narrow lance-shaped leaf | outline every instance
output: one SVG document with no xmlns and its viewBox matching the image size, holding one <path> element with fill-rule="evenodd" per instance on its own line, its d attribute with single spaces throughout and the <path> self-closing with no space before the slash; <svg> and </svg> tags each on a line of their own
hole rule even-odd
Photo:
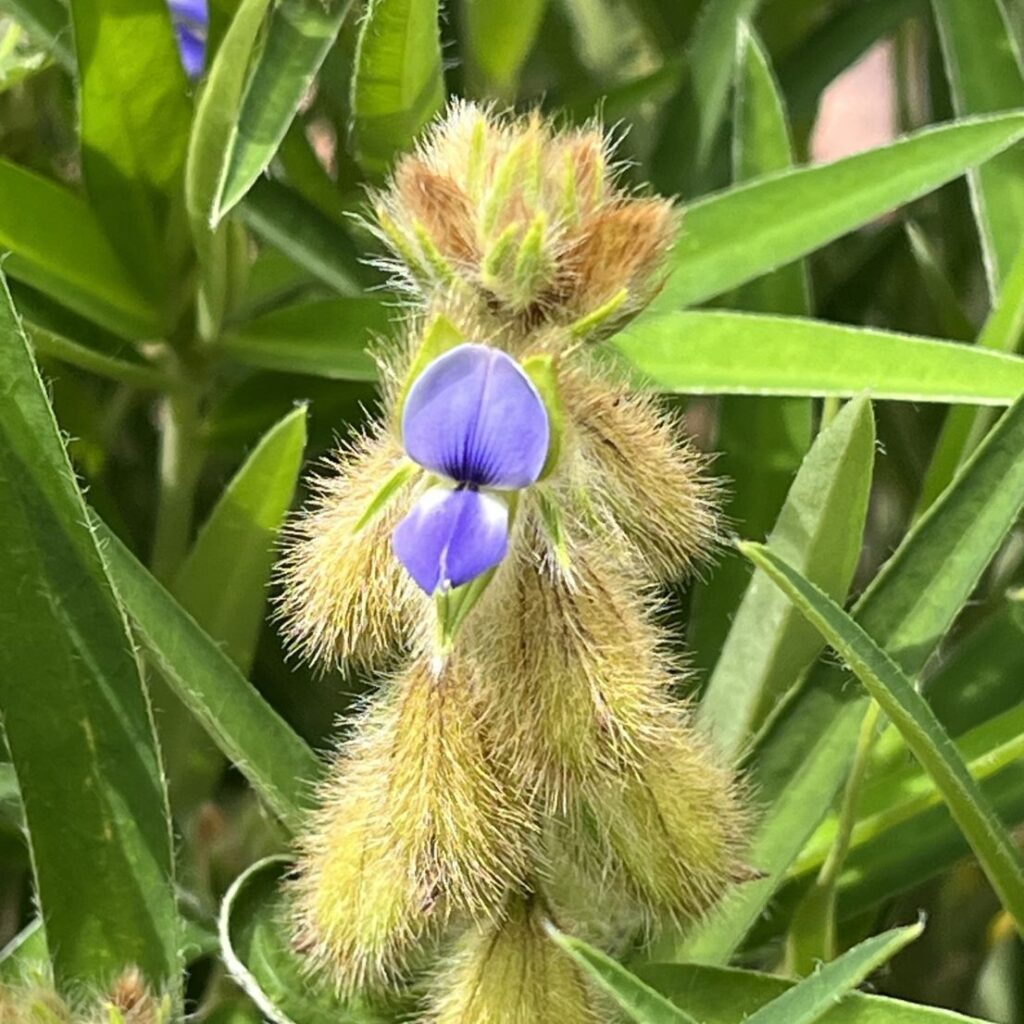
<svg viewBox="0 0 1024 1024">
<path fill-rule="evenodd" d="M 866 328 L 852 327 L 815 320 L 713 311 L 687 311 L 639 319 L 610 342 L 660 391 L 690 394 L 827 395 L 850 397 L 865 391 L 878 398 L 1007 406 L 1024 391 L 1024 359 L 980 348 Z"/>
<path fill-rule="evenodd" d="M 249 672 L 266 606 L 275 539 L 293 499 L 306 441 L 306 407 L 301 405 L 266 433 L 225 489 L 199 534 L 175 581 L 175 595 L 183 605 L 224 648 L 243 673 Z"/>
<path fill-rule="evenodd" d="M 893 770 L 873 774 L 858 808 L 858 815 L 851 839 L 851 849 L 870 843 L 898 825 L 920 815 L 939 802 L 941 795 L 931 776 L 918 765 L 900 761 Z M 1024 707 L 1010 709 L 957 739 L 956 746 L 972 777 L 980 783 L 1011 765 L 1024 761 Z M 819 829 L 793 868 L 794 876 L 820 867 L 835 839 L 836 821 L 830 818 Z"/>
<path fill-rule="evenodd" d="M 184 235 L 182 217 L 180 189 L 192 107 L 166 0 L 69 0 L 77 54 L 82 172 L 91 203 L 127 269 L 138 279 L 146 294 L 161 300 L 180 273 Z"/>
<path fill-rule="evenodd" d="M 610 957 L 581 940 L 560 931 L 553 926 L 549 926 L 548 933 L 552 940 L 580 966 L 597 986 L 611 996 L 636 1024 L 697 1024 L 694 1018 L 669 1001 Z"/>
<path fill-rule="evenodd" d="M 685 1007 L 704 1024 L 734 1024 L 743 1021 L 794 987 L 794 982 L 777 976 L 742 970 L 693 965 L 654 963 L 639 968 L 640 976 L 674 1002 Z M 829 1009 L 820 1019 L 823 1024 L 983 1024 L 978 1020 L 954 1012 L 878 996 L 853 992 Z"/>
<path fill-rule="evenodd" d="M 418 132 L 441 107 L 445 99 L 437 0 L 370 0 L 362 23 L 357 49 L 351 96 L 354 154 L 368 173 L 379 175 L 386 171 L 395 155 L 409 148 Z"/>
<path fill-rule="evenodd" d="M 39 904 L 50 946 L 56 981 L 65 990 L 104 984 L 125 968 L 136 964 L 155 985 L 176 985 L 181 969 L 168 809 L 152 721 L 124 620 L 113 593 L 43 387 L 4 282 L 0 279 L 0 374 L 5 382 L 0 411 L 0 542 L 6 582 L 0 590 L 0 617 L 5 641 L 0 646 L 0 708 L 24 807 Z M 60 714 L 40 714 L 40 708 L 60 709 Z"/>
<path fill-rule="evenodd" d="M 1003 904 L 1024 935 L 1024 860 L 1012 839 L 988 803 L 953 744 L 926 701 L 896 663 L 855 621 L 814 585 L 769 549 L 757 544 L 744 544 L 741 549 L 779 586 L 850 667 L 896 727 L 919 762 L 929 771 Z"/>
<path fill-rule="evenodd" d="M 272 160 L 353 4 L 353 0 L 285 0 L 274 6 L 269 17 L 265 40 L 245 90 L 237 118 L 222 155 L 224 170 L 212 203 L 211 218 L 215 225 L 239 202 Z"/>
<path fill-rule="evenodd" d="M 276 536 L 292 502 L 306 439 L 306 409 L 300 406 L 269 430 L 228 484 L 202 528 L 175 581 L 174 593 L 184 608 L 245 674 L 249 672 L 264 619 Z M 158 725 L 175 812 L 189 811 L 210 795 L 223 767 L 223 756 L 204 732 L 202 723 L 165 686 L 153 687 L 153 700 L 159 710 Z"/>
<path fill-rule="evenodd" d="M 1024 107 L 1024 74 L 1016 40 L 1001 0 L 931 0 L 956 114 L 962 117 Z M 991 296 L 996 297 L 1018 251 L 1024 231 L 1024 148 L 1015 146 L 972 171 L 968 177 Z"/>
<path fill-rule="evenodd" d="M 302 373 L 342 380 L 376 381 L 378 368 L 367 350 L 375 336 L 387 330 L 389 323 L 389 310 L 379 299 L 366 297 L 316 301 L 278 309 L 244 323 L 228 331 L 219 342 L 222 350 L 241 364 L 285 372 Z"/>
<path fill-rule="evenodd" d="M 697 201 L 685 208 L 684 224 L 672 258 L 674 271 L 652 308 L 653 312 L 697 304 L 809 253 L 893 209 L 926 194 L 1008 148 L 1024 136 L 1024 114 L 1012 113 L 984 118 L 970 119 L 929 128 L 883 147 L 825 165 L 805 167 L 759 179 Z"/>
<path fill-rule="evenodd" d="M 752 20 L 761 0 L 705 0 L 690 46 L 690 57 L 692 81 L 697 107 L 700 112 L 697 161 L 699 166 L 705 166 L 727 113 L 727 100 L 738 50 L 737 43 L 744 24 Z"/>
<path fill-rule="evenodd" d="M 844 599 L 857 565 L 871 487 L 875 437 L 871 404 L 861 397 L 848 404 L 819 435 L 799 471 L 769 539 L 771 547 L 799 567 L 831 595 Z M 740 605 L 700 706 L 700 716 L 723 755 L 736 757 L 768 715 L 819 654 L 824 646 L 816 632 L 808 626 L 763 574 L 755 573 Z"/>
<path fill-rule="evenodd" d="M 718 471 L 732 482 L 724 512 L 737 531 L 746 537 L 763 538 L 772 526 L 812 437 L 812 403 L 806 399 L 723 396 L 718 403 Z M 739 35 L 733 128 L 733 171 L 736 182 L 791 166 L 793 157 L 785 108 L 767 56 L 751 28 L 742 25 Z M 710 577 L 695 588 L 688 637 L 697 668 L 708 668 L 720 651 L 750 575 L 749 563 L 730 550 Z M 756 312 L 801 315 L 810 315 L 810 292 L 806 264 L 800 260 L 745 285 L 736 295 L 732 305 Z"/>
<path fill-rule="evenodd" d="M 5 198 L 0 205 L 0 250 L 11 252 L 4 264 L 5 273 L 34 287 L 82 315 L 126 338 L 145 338 L 159 333 L 159 318 L 153 305 L 146 300 L 128 275 L 89 206 L 71 191 L 12 163 L 0 159 L 0 193 Z"/>
<path fill-rule="evenodd" d="M 96 520 L 96 527 L 106 546 L 106 561 L 116 590 L 149 655 L 182 702 L 191 710 L 227 757 L 236 765 L 275 814 L 293 830 L 300 826 L 321 766 L 314 753 L 241 674 L 228 657 L 106 527 Z"/>
<path fill-rule="evenodd" d="M 875 971 L 922 934 L 924 927 L 920 923 L 907 927 L 895 929 L 868 939 L 849 950 L 833 961 L 823 965 L 811 975 L 746 1019 L 744 1024 L 812 1024 L 825 1016 L 841 997 L 855 988 Z"/>
<path fill-rule="evenodd" d="M 219 47 L 197 108 L 189 143 L 185 173 L 186 205 L 201 269 L 200 304 L 200 330 L 206 338 L 216 337 L 231 300 L 231 241 L 226 224 L 214 231 L 214 209 L 226 170 L 223 158 L 225 140 L 230 139 L 234 131 L 253 53 L 270 0 L 242 0 Z"/>
<path fill-rule="evenodd" d="M 1024 402 L 1018 402 L 1004 417 L 967 464 L 954 485 L 921 518 L 855 605 L 855 619 L 909 674 L 920 671 L 966 602 L 1024 505 Z M 748 857 L 767 877 L 748 884 L 691 931 L 677 951 L 680 958 L 722 963 L 741 944 L 805 843 L 826 814 L 848 770 L 868 700 L 849 685 L 845 672 L 822 662 L 760 740 L 750 770 L 765 810 L 756 828 Z"/>
</svg>

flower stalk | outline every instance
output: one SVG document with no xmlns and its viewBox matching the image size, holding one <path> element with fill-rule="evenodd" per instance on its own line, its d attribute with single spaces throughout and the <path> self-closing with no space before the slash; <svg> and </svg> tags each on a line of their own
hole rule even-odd
<svg viewBox="0 0 1024 1024">
<path fill-rule="evenodd" d="M 420 307 L 385 360 L 384 424 L 333 462 L 309 510 L 295 520 L 282 566 L 282 620 L 294 650 L 323 667 L 355 662 L 384 672 L 380 692 L 338 756 L 301 846 L 294 900 L 299 944 L 345 993 L 412 985 L 422 989 L 424 1024 L 468 1022 L 600 1024 L 609 1014 L 544 930 L 550 919 L 611 949 L 671 918 L 684 921 L 704 912 L 743 876 L 744 800 L 731 772 L 717 763 L 676 695 L 684 671 L 660 623 L 661 584 L 684 577 L 706 558 L 717 537 L 716 487 L 672 417 L 651 397 L 635 393 L 594 358 L 592 343 L 638 312 L 657 291 L 678 220 L 669 202 L 618 188 L 604 135 L 592 128 L 559 133 L 538 115 L 501 119 L 476 106 L 457 104 L 374 200 L 374 229 L 393 254 L 386 263 Z"/>
</svg>

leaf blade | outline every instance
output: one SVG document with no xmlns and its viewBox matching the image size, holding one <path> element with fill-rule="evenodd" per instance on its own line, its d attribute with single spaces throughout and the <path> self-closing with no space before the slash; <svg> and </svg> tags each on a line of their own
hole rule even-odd
<svg viewBox="0 0 1024 1024">
<path fill-rule="evenodd" d="M 937 340 L 792 317 L 778 317 L 718 311 L 686 311 L 639 319 L 614 338 L 610 344 L 659 389 L 666 392 L 696 394 L 808 395 L 850 397 L 865 391 L 878 398 L 994 405 L 1010 404 L 1024 389 L 1024 361 L 1012 355 Z"/>
<path fill-rule="evenodd" d="M 379 175 L 387 170 L 396 154 L 409 148 L 419 130 L 441 108 L 445 98 L 437 0 L 371 0 L 364 16 L 357 45 L 352 87 L 353 140 L 356 159 L 369 173 Z"/>
<path fill-rule="evenodd" d="M 825 1016 L 839 998 L 858 986 L 871 974 L 922 934 L 924 927 L 922 923 L 902 928 L 898 928 L 865 940 L 815 972 L 747 1018 L 745 1024 L 811 1024 Z"/>
<path fill-rule="evenodd" d="M 837 599 L 845 597 L 857 565 L 870 494 L 875 441 L 874 424 L 870 404 L 862 398 L 849 403 L 819 435 L 799 471 L 768 542 Z M 738 609 L 700 705 L 699 716 L 722 755 L 736 757 L 769 712 L 820 653 L 823 646 L 814 631 L 808 632 L 763 575 L 756 572 Z"/>
<path fill-rule="evenodd" d="M 269 17 L 266 39 L 243 95 L 237 119 L 223 155 L 224 171 L 212 202 L 211 219 L 215 225 L 239 203 L 272 160 L 353 4 L 353 0 L 331 0 L 327 4 L 316 0 L 287 0 L 273 7 Z"/>
<path fill-rule="evenodd" d="M 548 936 L 583 969 L 595 984 L 612 997 L 619 1006 L 638 1024 L 698 1024 L 691 1016 L 665 998 L 610 957 L 581 940 L 560 931 L 552 925 L 547 925 Z"/>
<path fill-rule="evenodd" d="M 939 125 L 905 137 L 888 146 L 824 165 L 802 167 L 715 194 L 684 208 L 684 225 L 671 260 L 673 272 L 651 310 L 655 312 L 695 305 L 805 255 L 889 211 L 935 189 L 1009 147 L 1024 135 L 1024 114 L 1012 113 Z"/>
<path fill-rule="evenodd" d="M 870 635 L 830 599 L 775 554 L 759 545 L 743 544 L 741 550 L 771 577 L 851 668 L 902 735 L 908 747 L 931 775 L 964 833 L 1003 904 L 1016 921 L 1018 930 L 1024 933 L 1024 861 L 933 712 L 895 661 L 877 645 Z"/>
<path fill-rule="evenodd" d="M 1001 0 L 932 0 L 932 7 L 956 114 L 961 117 L 989 113 L 1024 106 L 1024 74 L 1015 38 Z M 969 172 L 968 178 L 991 296 L 996 297 L 1019 248 L 1024 229 L 1024 147 L 1013 147 Z"/>
<path fill-rule="evenodd" d="M 0 358 L 6 398 L 0 405 L 0 475 L 6 480 L 0 507 L 0 546 L 14 585 L 0 588 L 0 620 L 6 624 L 0 655 L 0 706 L 23 801 L 40 905 L 58 986 L 99 985 L 134 963 L 158 986 L 177 984 L 181 968 L 178 951 L 179 924 L 173 893 L 173 867 L 167 803 L 151 716 L 127 633 L 51 410 L 5 282 L 0 277 Z M 39 715 L 40 706 L 60 707 L 61 715 Z"/>
<path fill-rule="evenodd" d="M 966 465 L 955 483 L 920 519 L 853 608 L 856 620 L 909 674 L 920 671 L 963 606 L 1024 505 L 1024 403 L 1019 402 L 1003 418 Z M 753 836 L 749 858 L 767 877 L 749 884 L 693 930 L 676 951 L 680 958 L 709 963 L 724 962 L 755 923 L 789 867 L 829 809 L 849 767 L 868 700 L 847 686 L 844 672 L 821 663 L 757 745 L 752 774 L 767 809 Z"/>
<path fill-rule="evenodd" d="M 107 566 L 116 590 L 143 643 L 174 692 L 195 715 L 225 755 L 235 763 L 275 814 L 291 829 L 300 828 L 320 766 L 314 753 L 241 674 L 228 657 L 107 528 L 96 520 L 96 527 L 105 544 Z"/>
</svg>

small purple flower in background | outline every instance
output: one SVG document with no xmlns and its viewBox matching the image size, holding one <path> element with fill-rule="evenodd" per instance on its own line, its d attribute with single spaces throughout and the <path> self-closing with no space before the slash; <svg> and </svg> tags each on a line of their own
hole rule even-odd
<svg viewBox="0 0 1024 1024">
<path fill-rule="evenodd" d="M 394 530 L 394 552 L 418 584 L 427 594 L 459 586 L 497 566 L 508 552 L 509 510 L 505 499 L 488 491 L 522 489 L 534 483 L 541 474 L 549 449 L 550 427 L 546 408 L 534 384 L 515 360 L 501 351 L 479 344 L 463 344 L 436 359 L 415 381 L 407 397 L 402 420 L 403 445 L 412 461 L 452 482 L 453 486 L 431 486 Z"/>
<path fill-rule="evenodd" d="M 168 0 L 182 62 L 188 76 L 194 80 L 204 71 L 208 14 L 207 0 Z"/>
</svg>

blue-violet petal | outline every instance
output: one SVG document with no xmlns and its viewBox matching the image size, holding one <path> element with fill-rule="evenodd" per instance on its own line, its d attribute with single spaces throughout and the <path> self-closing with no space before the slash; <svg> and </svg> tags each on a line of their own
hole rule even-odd
<svg viewBox="0 0 1024 1024">
<path fill-rule="evenodd" d="M 421 466 L 459 482 L 499 489 L 520 489 L 536 482 L 542 470 L 551 440 L 548 413 L 535 385 L 515 360 L 499 350 L 483 345 L 467 343 L 456 347 L 431 363 L 411 386 L 405 405 L 402 423 L 403 440 L 408 455 Z"/>
<path fill-rule="evenodd" d="M 393 544 L 396 555 L 420 587 L 429 595 L 440 589 L 463 585 L 499 564 L 506 555 L 508 547 L 508 507 L 501 498 L 474 490 L 433 487 L 420 497 L 409 513 L 397 526 L 393 535 Z"/>
</svg>

